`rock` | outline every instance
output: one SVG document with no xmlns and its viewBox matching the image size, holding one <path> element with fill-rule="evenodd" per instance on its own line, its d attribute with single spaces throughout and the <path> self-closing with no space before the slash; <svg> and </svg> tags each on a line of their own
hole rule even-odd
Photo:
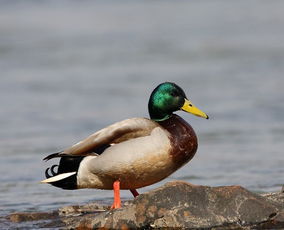
<svg viewBox="0 0 284 230">
<path fill-rule="evenodd" d="M 84 205 L 67 206 L 57 209 L 59 210 L 48 212 L 24 212 L 12 213 L 6 218 L 11 221 L 16 223 L 32 221 L 36 222 L 35 225 L 41 228 L 54 228 L 63 227 L 69 225 L 75 225 L 79 221 L 82 216 L 87 217 L 91 212 L 92 216 L 100 212 L 104 212 L 110 209 L 110 207 L 106 205 L 103 205 L 95 203 L 92 203 Z"/>
<path fill-rule="evenodd" d="M 262 196 L 269 200 L 277 206 L 281 208 L 282 209 L 284 209 L 284 193 L 282 192 L 280 193 L 272 193 L 262 194 Z"/>
<path fill-rule="evenodd" d="M 263 196 L 253 193 L 239 186 L 228 186 L 218 187 L 198 186 L 183 182 L 178 181 L 168 183 L 161 187 L 149 192 L 140 195 L 131 202 L 124 203 L 123 208 L 115 210 L 109 210 L 109 206 L 94 204 L 90 204 L 82 206 L 70 206 L 61 208 L 52 216 L 53 222 L 68 229 L 94 229 L 98 228 L 111 229 L 125 229 L 138 228 L 142 229 L 161 228 L 200 229 L 262 229 L 264 228 L 269 229 L 284 228 L 284 200 L 283 193 L 266 194 Z M 10 220 L 22 220 L 15 215 Z M 45 224 L 40 227 L 47 227 L 51 228 L 53 226 Z M 45 218 L 49 216 L 39 216 L 37 218 Z M 25 217 L 21 219 L 27 220 Z M 30 220 L 35 220 L 31 217 Z"/>
<path fill-rule="evenodd" d="M 9 217 L 10 221 L 15 222 L 20 222 L 31 221 L 49 219 L 54 219 L 59 217 L 57 210 L 52 212 L 30 212 L 32 213 L 21 212 L 10 214 Z"/>
<path fill-rule="evenodd" d="M 74 214 L 81 215 L 90 213 L 92 214 L 102 212 L 110 209 L 110 207 L 105 205 L 101 205 L 96 203 L 89 203 L 91 204 L 82 205 L 70 206 L 66 206 L 59 209 L 58 212 L 60 216 L 74 216 Z"/>
<path fill-rule="evenodd" d="M 121 209 L 102 213 L 93 218 L 84 218 L 74 227 L 83 228 L 95 228 L 99 227 L 110 228 L 123 228 L 127 226 L 129 228 L 174 228 L 208 228 L 234 225 L 237 227 L 253 225 L 268 222 L 279 213 L 280 209 L 272 202 L 259 195 L 250 192 L 239 186 L 219 187 L 215 187 L 197 186 L 182 182 L 173 182 L 147 193 L 143 194 L 134 200 L 133 204 Z"/>
</svg>

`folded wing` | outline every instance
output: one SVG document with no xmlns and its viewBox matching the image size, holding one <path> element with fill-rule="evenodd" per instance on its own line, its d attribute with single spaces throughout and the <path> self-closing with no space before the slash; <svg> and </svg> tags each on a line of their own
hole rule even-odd
<svg viewBox="0 0 284 230">
<path fill-rule="evenodd" d="M 84 156 L 88 155 L 92 153 L 97 153 L 98 150 L 102 152 L 106 148 L 112 144 L 119 143 L 131 139 L 144 136 L 148 136 L 152 131 L 155 127 L 159 126 L 157 123 L 149 119 L 143 118 L 134 118 L 130 119 L 115 123 L 107 127 L 102 129 L 83 140 L 72 146 L 66 149 L 61 152 L 52 154 L 43 159 L 48 160 L 55 157 L 70 156 Z"/>
</svg>

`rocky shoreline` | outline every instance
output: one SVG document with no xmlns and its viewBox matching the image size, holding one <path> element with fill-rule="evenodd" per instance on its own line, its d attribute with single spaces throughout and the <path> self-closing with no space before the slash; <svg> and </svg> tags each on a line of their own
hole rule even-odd
<svg viewBox="0 0 284 230">
<path fill-rule="evenodd" d="M 109 206 L 93 203 L 85 205 L 73 206 L 67 206 L 51 212 L 18 213 L 14 213 L 7 216 L 7 220 L 14 223 L 30 223 L 34 228 L 77 229 L 95 229 L 99 228 L 108 229 L 157 229 L 155 228 L 201 229 L 284 229 L 284 195 L 283 191 L 278 193 L 260 194 L 253 193 L 239 186 L 232 186 L 212 187 L 195 185 L 180 181 L 168 183 L 154 190 L 140 195 L 132 201 L 128 201 L 123 204 L 123 208 L 111 211 Z"/>
</svg>

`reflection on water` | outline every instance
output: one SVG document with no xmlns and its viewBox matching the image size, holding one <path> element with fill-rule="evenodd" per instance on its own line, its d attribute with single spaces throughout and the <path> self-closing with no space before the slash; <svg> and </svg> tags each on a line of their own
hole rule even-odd
<svg viewBox="0 0 284 230">
<path fill-rule="evenodd" d="M 191 123 L 199 137 L 199 152 L 192 161 L 169 178 L 157 184 L 140 190 L 146 191 L 176 178 L 194 183 L 214 186 L 239 184 L 255 191 L 278 191 L 282 183 L 284 159 L 282 155 L 284 131 L 283 85 L 284 37 L 283 27 L 284 19 L 284 1 L 238 1 L 234 2 L 220 1 L 182 1 L 178 2 L 164 1 L 147 2 L 133 1 L 106 1 L 62 2 L 8 1 L 0 3 L 0 66 L 1 70 L 0 87 L 0 147 L 1 151 L 0 172 L 1 176 L 0 199 L 0 216 L 18 210 L 49 210 L 67 204 L 73 204 L 103 199 L 108 203 L 113 193 L 97 190 L 66 191 L 37 183 L 44 178 L 44 168 L 50 165 L 41 161 L 45 155 L 65 148 L 108 124 L 130 117 L 147 116 L 147 105 L 149 94 L 156 85 L 164 81 L 174 81 L 183 87 L 192 101 L 210 116 L 210 120 L 204 120 L 182 113 L 178 113 Z M 122 195 L 128 199 L 132 195 L 126 190 Z"/>
</svg>

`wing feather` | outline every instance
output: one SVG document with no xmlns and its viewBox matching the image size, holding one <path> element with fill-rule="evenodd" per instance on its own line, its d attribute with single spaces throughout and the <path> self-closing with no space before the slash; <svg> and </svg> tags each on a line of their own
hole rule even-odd
<svg viewBox="0 0 284 230">
<path fill-rule="evenodd" d="M 96 132 L 85 139 L 68 148 L 57 154 L 49 155 L 52 157 L 46 157 L 47 160 L 56 157 L 67 155 L 79 156 L 82 155 L 87 155 L 97 148 L 101 147 L 101 146 L 113 144 L 122 142 L 130 139 L 149 135 L 155 127 L 159 126 L 159 124 L 149 119 L 145 118 L 133 118 L 131 119 L 127 119 L 113 124 Z"/>
</svg>

